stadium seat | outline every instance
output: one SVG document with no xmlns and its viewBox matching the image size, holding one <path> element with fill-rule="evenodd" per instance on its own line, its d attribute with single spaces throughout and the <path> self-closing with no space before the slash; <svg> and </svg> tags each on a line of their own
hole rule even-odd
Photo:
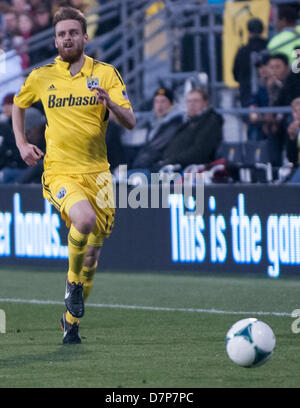
<svg viewBox="0 0 300 408">
<path fill-rule="evenodd" d="M 262 141 L 249 141 L 241 143 L 234 143 L 222 142 L 217 153 L 217 157 L 225 158 L 230 166 L 237 168 L 239 176 L 238 177 L 238 182 L 247 183 L 259 182 L 268 183 L 273 181 L 273 171 L 272 166 L 269 160 L 269 155 L 268 142 L 264 140 Z"/>
<path fill-rule="evenodd" d="M 246 164 L 253 165 L 257 163 L 268 163 L 270 162 L 269 151 L 268 142 L 267 140 L 264 140 L 260 141 L 249 141 L 245 142 L 245 146 L 244 151 L 245 154 L 244 159 L 244 163 Z"/>
<path fill-rule="evenodd" d="M 236 143 L 222 142 L 219 147 L 216 156 L 218 158 L 225 158 L 228 162 L 232 163 L 241 164 L 243 163 L 243 155 L 244 157 L 243 147 L 244 147 L 242 143 Z"/>
</svg>

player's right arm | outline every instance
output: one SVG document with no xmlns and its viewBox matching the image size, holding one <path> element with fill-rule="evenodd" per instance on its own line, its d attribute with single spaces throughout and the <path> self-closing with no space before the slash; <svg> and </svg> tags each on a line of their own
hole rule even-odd
<svg viewBox="0 0 300 408">
<path fill-rule="evenodd" d="M 38 89 L 38 84 L 37 71 L 32 71 L 23 85 L 18 95 L 15 95 L 13 107 L 12 112 L 12 120 L 13 128 L 15 136 L 16 144 L 20 152 L 20 155 L 27 165 L 32 166 L 36 165 L 38 160 L 44 155 L 42 151 L 36 146 L 29 143 L 26 138 L 25 131 L 25 109 L 30 107 L 34 103 L 40 99 Z"/>
<path fill-rule="evenodd" d="M 12 120 L 13 128 L 15 136 L 16 144 L 19 150 L 21 156 L 27 165 L 31 166 L 35 166 L 38 160 L 44 156 L 43 152 L 36 146 L 29 143 L 26 138 L 25 131 L 25 110 L 14 104 L 12 110 Z"/>
</svg>

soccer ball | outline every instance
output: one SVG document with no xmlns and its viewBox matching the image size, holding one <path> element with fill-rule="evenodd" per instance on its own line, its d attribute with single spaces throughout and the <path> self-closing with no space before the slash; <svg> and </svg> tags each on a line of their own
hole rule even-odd
<svg viewBox="0 0 300 408">
<path fill-rule="evenodd" d="M 229 330 L 226 336 L 226 350 L 229 357 L 236 364 L 243 367 L 256 367 L 267 362 L 272 355 L 274 351 L 276 341 L 275 336 L 271 328 L 265 323 L 255 318 L 248 318 L 237 321 Z"/>
</svg>

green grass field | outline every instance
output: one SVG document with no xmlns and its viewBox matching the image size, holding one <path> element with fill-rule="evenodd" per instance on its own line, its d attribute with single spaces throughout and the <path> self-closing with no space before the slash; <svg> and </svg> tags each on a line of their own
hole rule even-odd
<svg viewBox="0 0 300 408">
<path fill-rule="evenodd" d="M 6 312 L 6 333 L 0 334 L 0 387 L 96 387 L 103 388 L 114 387 L 135 388 L 170 387 L 299 387 L 299 356 L 300 334 L 294 334 L 291 329 L 292 319 L 288 314 L 300 307 L 300 279 L 296 277 L 281 278 L 277 280 L 254 276 L 196 275 L 129 273 L 98 273 L 85 315 L 80 326 L 82 345 L 62 345 L 62 333 L 59 328 L 59 321 L 64 308 L 65 271 L 38 270 L 0 268 L 0 308 Z M 263 366 L 251 369 L 238 367 L 228 359 L 225 350 L 225 335 L 230 326 L 239 319 L 251 316 L 258 317 L 272 327 L 277 339 L 275 352 L 270 361 Z M 32 299 L 42 302 L 30 303 Z M 266 314 L 257 315 L 258 311 Z"/>
</svg>

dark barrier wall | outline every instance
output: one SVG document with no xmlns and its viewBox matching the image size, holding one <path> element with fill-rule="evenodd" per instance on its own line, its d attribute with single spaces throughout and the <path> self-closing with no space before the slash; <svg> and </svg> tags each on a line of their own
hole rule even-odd
<svg viewBox="0 0 300 408">
<path fill-rule="evenodd" d="M 183 272 L 190 270 L 197 271 L 254 272 L 263 272 L 272 277 L 300 270 L 300 186 L 276 186 L 256 185 L 242 186 L 220 185 L 205 188 L 203 216 L 188 211 L 184 206 L 183 197 L 179 194 L 169 196 L 170 208 L 117 208 L 115 226 L 110 239 L 105 242 L 101 259 L 102 269 L 107 270 L 179 270 Z M 67 266 L 67 229 L 55 210 L 42 196 L 40 186 L 31 186 L 16 187 L 4 186 L 0 188 L 0 264 Z"/>
</svg>

